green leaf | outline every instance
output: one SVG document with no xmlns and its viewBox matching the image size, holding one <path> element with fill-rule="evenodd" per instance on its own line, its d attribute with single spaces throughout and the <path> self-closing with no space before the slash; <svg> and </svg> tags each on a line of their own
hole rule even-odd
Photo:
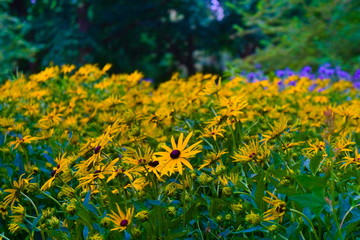
<svg viewBox="0 0 360 240">
<path fill-rule="evenodd" d="M 255 201 L 259 209 L 263 210 L 264 212 L 265 208 L 265 203 L 263 200 L 265 189 L 265 177 L 261 174 L 259 174 L 257 180 L 256 188 L 254 196 Z"/>
<path fill-rule="evenodd" d="M 313 191 L 315 189 L 323 189 L 326 187 L 328 178 L 326 177 L 315 176 L 303 175 L 299 175 L 301 176 L 297 176 L 296 179 L 301 186 L 302 184 L 302 187 L 309 191 Z"/>
<path fill-rule="evenodd" d="M 173 232 L 167 235 L 166 238 L 167 239 L 171 240 L 175 240 L 183 237 L 187 235 L 189 231 L 187 230 L 183 230 L 179 231 Z"/>
<path fill-rule="evenodd" d="M 314 175 L 316 174 L 321 162 L 323 159 L 322 153 L 320 152 L 319 152 L 310 159 L 310 165 L 309 163 L 310 170 Z"/>
<path fill-rule="evenodd" d="M 325 206 L 326 202 L 325 200 L 323 191 L 315 191 L 309 194 L 305 194 L 290 196 L 289 199 L 294 201 L 302 207 L 302 208 L 309 207 L 314 214 L 319 215 L 322 210 Z"/>
</svg>

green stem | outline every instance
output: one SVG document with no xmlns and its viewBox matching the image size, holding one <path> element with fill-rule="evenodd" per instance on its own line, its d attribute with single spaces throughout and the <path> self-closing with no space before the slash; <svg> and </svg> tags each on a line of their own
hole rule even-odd
<svg viewBox="0 0 360 240">
<path fill-rule="evenodd" d="M 197 221 L 197 225 L 200 233 L 201 239 L 205 240 L 204 239 L 204 235 L 203 237 L 202 231 L 200 226 L 199 221 Z"/>
<path fill-rule="evenodd" d="M 300 215 L 307 220 L 310 225 L 312 229 L 312 231 L 314 235 L 317 240 L 320 240 L 316 233 L 315 227 L 314 226 L 310 219 L 304 214 L 303 213 L 299 211 L 294 209 L 291 209 L 289 210 Z"/>
<path fill-rule="evenodd" d="M 12 240 L 8 238 L 4 235 L 2 234 L 1 234 L 0 233 L 0 237 L 4 238 L 6 240 Z"/>
<path fill-rule="evenodd" d="M 331 177 L 330 185 L 331 203 L 330 208 L 331 206 L 331 212 L 332 210 L 334 220 L 337 228 L 338 229 L 337 234 L 338 236 L 339 234 L 339 239 L 343 240 L 340 224 L 338 220 L 336 211 L 334 207 L 333 208 L 333 204 L 335 201 L 335 182 L 334 178 L 336 177 L 333 171 L 333 162 L 331 161 L 330 175 Z"/>
<path fill-rule="evenodd" d="M 23 196 L 29 200 L 34 209 L 36 213 L 36 216 L 39 217 L 39 212 L 35 204 L 30 197 L 25 194 L 24 193 L 20 191 L 20 192 Z M 45 238 L 44 232 L 42 231 L 40 231 L 42 239 L 44 240 Z"/>
<path fill-rule="evenodd" d="M 356 204 L 358 205 L 353 206 L 347 211 L 342 220 L 340 224 L 340 229 L 341 229 L 346 218 L 349 213 L 355 208 L 356 208 L 360 206 L 360 204 Z"/>
<path fill-rule="evenodd" d="M 206 139 L 204 138 L 200 138 L 203 140 L 215 151 L 215 149 L 213 145 Z"/>
<path fill-rule="evenodd" d="M 43 191 L 40 192 L 54 201 L 61 207 L 63 206 L 54 198 L 50 195 Z"/>
</svg>

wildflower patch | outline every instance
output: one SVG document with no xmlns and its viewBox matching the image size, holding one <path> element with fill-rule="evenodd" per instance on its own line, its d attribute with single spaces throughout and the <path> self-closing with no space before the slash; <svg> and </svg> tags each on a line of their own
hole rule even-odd
<svg viewBox="0 0 360 240">
<path fill-rule="evenodd" d="M 256 80 L 238 76 L 224 81 L 215 75 L 198 73 L 183 80 L 178 74 L 155 88 L 139 71 L 129 74 L 106 74 L 111 66 L 85 65 L 79 68 L 70 65 L 50 67 L 39 73 L 28 77 L 21 75 L 0 85 L 0 214 L 0 236 L 5 239 L 222 239 L 299 239 L 353 239 L 360 238 L 359 226 L 360 106 L 358 83 L 342 79 L 304 76 L 295 74 Z"/>
</svg>

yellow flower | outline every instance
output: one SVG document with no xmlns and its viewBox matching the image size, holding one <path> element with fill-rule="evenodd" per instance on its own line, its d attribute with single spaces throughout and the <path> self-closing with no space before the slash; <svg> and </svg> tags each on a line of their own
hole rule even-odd
<svg viewBox="0 0 360 240">
<path fill-rule="evenodd" d="M 335 152 L 339 153 L 342 152 L 349 152 L 353 151 L 349 148 L 349 145 L 353 145 L 357 143 L 350 141 L 352 140 L 345 138 L 347 137 L 339 137 L 336 139 L 337 141 L 334 148 Z"/>
<path fill-rule="evenodd" d="M 268 141 L 273 139 L 279 136 L 285 132 L 295 131 L 294 125 L 292 126 L 288 126 L 288 119 L 287 119 L 284 117 L 278 121 L 273 124 L 275 125 L 270 125 L 271 130 L 268 131 L 267 134 L 263 134 L 263 139 L 259 142 L 262 142 L 267 143 Z"/>
<path fill-rule="evenodd" d="M 60 114 L 57 109 L 55 109 L 50 113 L 48 114 L 38 121 L 39 124 L 46 124 L 48 126 L 55 126 L 59 124 L 62 121 L 61 116 L 63 116 L 63 114 Z"/>
<path fill-rule="evenodd" d="M 221 79 L 220 77 L 217 84 L 216 81 L 217 76 L 215 74 L 209 81 L 208 79 L 205 85 L 200 94 L 203 95 L 208 95 L 217 94 L 222 90 Z M 204 78 L 209 76 L 207 76 L 205 74 Z"/>
<path fill-rule="evenodd" d="M 41 188 L 42 191 L 46 191 L 47 189 L 51 187 L 52 184 L 55 179 L 60 173 L 65 171 L 68 170 L 68 167 L 73 158 L 71 157 L 66 157 L 65 158 L 66 154 L 65 152 L 63 155 L 55 159 L 55 161 L 57 164 L 57 166 L 53 168 L 49 179 L 45 182 Z"/>
<path fill-rule="evenodd" d="M 220 105 L 224 108 L 219 111 L 220 115 L 228 117 L 234 117 L 236 118 L 243 114 L 242 108 L 243 109 L 248 105 L 247 101 L 243 100 L 243 96 L 234 96 L 230 98 L 224 98 L 220 99 Z"/>
<path fill-rule="evenodd" d="M 264 144 L 260 145 L 259 146 L 259 142 L 255 140 L 251 140 L 249 144 L 246 144 L 238 150 L 232 158 L 234 159 L 233 162 L 247 162 L 251 161 L 262 162 L 270 155 L 270 152 L 268 148 Z"/>
<path fill-rule="evenodd" d="M 221 156 L 227 153 L 225 150 L 222 150 L 218 152 L 212 152 L 205 155 L 204 163 L 199 166 L 199 170 L 203 168 L 212 165 L 214 165 L 218 162 L 220 162 L 221 165 Z"/>
<path fill-rule="evenodd" d="M 202 137 L 209 137 L 207 138 L 212 137 L 216 142 L 216 137 L 217 135 L 223 137 L 225 136 L 222 133 L 226 131 L 220 126 L 212 126 L 210 127 L 205 129 L 203 135 L 202 133 Z"/>
<path fill-rule="evenodd" d="M 13 234 L 19 232 L 19 231 L 21 228 L 19 223 L 10 223 L 8 226 L 9 231 Z"/>
<path fill-rule="evenodd" d="M 13 209 L 13 206 L 16 201 L 18 201 L 18 198 L 21 193 L 21 192 L 29 183 L 29 181 L 33 178 L 29 178 L 29 175 L 28 177 L 24 179 L 23 176 L 26 174 L 22 174 L 19 179 L 18 181 L 13 181 L 13 189 L 5 189 L 4 192 L 6 192 L 11 193 L 5 197 L 3 201 L 4 205 L 4 209 L 5 208 L 10 204 L 11 209 Z"/>
<path fill-rule="evenodd" d="M 268 210 L 264 213 L 264 221 L 270 221 L 279 218 L 280 223 L 286 211 L 286 204 L 284 201 L 280 200 L 273 194 L 268 191 L 266 192 L 273 198 L 265 197 L 263 199 L 264 201 L 274 206 L 274 207 Z"/>
<path fill-rule="evenodd" d="M 346 155 L 344 158 L 344 161 L 341 162 L 343 163 L 340 168 L 346 168 L 348 165 L 353 164 L 359 166 L 360 166 L 360 155 L 357 149 L 356 148 L 355 155 L 354 157 L 351 157 L 347 152 Z"/>
<path fill-rule="evenodd" d="M 94 168 L 95 170 L 91 173 L 90 173 L 83 177 L 79 178 L 79 183 L 77 187 L 75 188 L 78 188 L 90 185 L 98 179 L 105 179 L 105 176 L 108 175 L 112 175 L 115 170 L 116 172 L 117 168 L 115 165 L 118 162 L 119 158 L 116 158 L 109 163 L 105 165 L 103 164 L 99 164 L 95 167 Z"/>
<path fill-rule="evenodd" d="M 30 142 L 39 139 L 36 137 L 32 137 L 29 135 L 28 135 L 24 137 L 16 137 L 18 138 L 14 141 L 9 142 L 10 147 L 11 145 L 15 147 L 12 149 L 15 149 L 19 147 L 19 146 L 23 144 L 27 144 L 32 143 Z"/>
<path fill-rule="evenodd" d="M 0 213 L 3 219 L 5 219 L 5 217 L 8 213 L 8 212 L 4 203 L 0 203 Z"/>
<path fill-rule="evenodd" d="M 325 145 L 326 145 L 324 141 L 321 141 L 317 140 L 313 143 L 307 143 L 311 146 L 307 148 L 302 149 L 305 150 L 307 150 L 308 154 L 311 153 L 317 154 L 320 151 L 324 151 L 325 149 Z"/>
<path fill-rule="evenodd" d="M 61 72 L 65 74 L 72 72 L 75 68 L 75 66 L 73 65 L 62 65 L 61 68 Z"/>
<path fill-rule="evenodd" d="M 183 164 L 192 170 L 194 169 L 187 159 L 194 156 L 198 153 L 202 151 L 198 149 L 198 145 L 203 141 L 199 141 L 188 147 L 186 147 L 193 133 L 191 131 L 188 136 L 184 139 L 183 133 L 181 132 L 177 145 L 174 138 L 172 135 L 171 142 L 171 148 L 165 145 L 161 147 L 167 151 L 165 152 L 158 152 L 154 154 L 158 156 L 156 159 L 160 162 L 163 162 L 164 164 L 161 170 L 162 175 L 170 173 L 171 174 L 177 171 L 182 175 L 183 169 Z"/>
<path fill-rule="evenodd" d="M 111 211 L 112 213 L 108 215 L 108 216 L 113 223 L 114 223 L 115 227 L 111 229 L 111 231 L 115 231 L 116 230 L 120 231 L 120 232 L 125 230 L 131 223 L 134 211 L 134 208 L 131 208 L 127 209 L 126 214 L 122 211 L 117 203 L 116 204 L 117 208 L 117 212 Z"/>
<path fill-rule="evenodd" d="M 130 183 L 125 186 L 124 189 L 131 188 L 133 188 L 137 191 L 141 191 L 144 187 L 148 185 L 149 183 L 146 179 L 145 177 L 140 177 L 136 179 Z"/>
</svg>

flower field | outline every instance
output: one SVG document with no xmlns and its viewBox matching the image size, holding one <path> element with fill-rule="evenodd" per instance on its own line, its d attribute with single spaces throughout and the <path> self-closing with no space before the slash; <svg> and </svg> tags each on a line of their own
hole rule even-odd
<svg viewBox="0 0 360 240">
<path fill-rule="evenodd" d="M 358 83 L 342 72 L 335 76 L 329 68 L 310 74 L 309 69 L 301 73 L 278 72 L 275 76 L 246 75 L 224 80 L 215 75 L 198 73 L 184 80 L 176 73 L 170 80 L 156 87 L 138 71 L 128 74 L 108 74 L 110 66 L 85 65 L 79 68 L 71 65 L 49 67 L 39 73 L 27 77 L 19 75 L 1 85 L 0 106 L 0 239 L 167 239 L 360 239 L 360 92 Z"/>
</svg>

